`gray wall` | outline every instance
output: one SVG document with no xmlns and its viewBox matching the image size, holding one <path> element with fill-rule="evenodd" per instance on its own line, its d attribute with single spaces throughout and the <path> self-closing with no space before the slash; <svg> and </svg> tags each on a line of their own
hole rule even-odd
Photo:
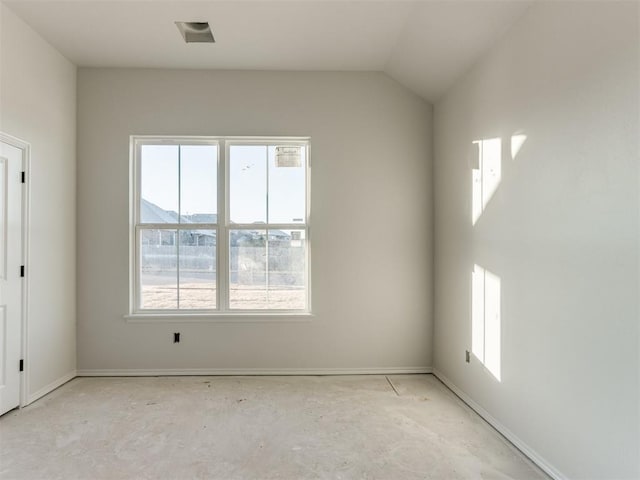
<svg viewBox="0 0 640 480">
<path fill-rule="evenodd" d="M 536 4 L 497 46 L 434 107 L 435 160 L 436 260 L 435 368 L 559 472 L 569 478 L 639 478 L 639 386 L 638 245 L 639 196 L 638 117 L 638 3 L 596 2 L 543 2 Z M 502 348 L 502 379 L 498 382 L 475 357 L 466 365 L 464 351 L 471 348 L 471 271 L 475 263 L 489 270 L 501 278 Z M 498 137 L 502 139 L 502 181 L 475 226 L 471 226 L 472 141 Z M 513 160 L 509 145 L 513 134 L 525 134 L 527 139 Z"/>
<path fill-rule="evenodd" d="M 29 352 L 25 368 L 28 378 L 28 395 L 30 400 L 42 395 L 75 374 L 76 346 L 75 278 L 76 250 L 75 180 L 76 100 L 76 68 L 6 7 L 0 4 L 0 130 L 30 143 L 31 149 L 30 261 L 27 270 L 30 288 L 28 333 L 27 338 Z"/>
<path fill-rule="evenodd" d="M 81 68 L 78 77 L 78 281 L 78 361 L 80 370 L 196 368 L 244 369 L 359 369 L 431 367 L 432 324 L 431 125 L 431 106 L 380 73 L 286 73 Z M 312 249 L 313 320 L 305 323 L 215 323 L 131 324 L 122 319 L 128 308 L 128 216 L 129 138 L 131 134 L 311 136 Z M 180 345 L 171 343 L 173 331 L 183 332 Z"/>
</svg>

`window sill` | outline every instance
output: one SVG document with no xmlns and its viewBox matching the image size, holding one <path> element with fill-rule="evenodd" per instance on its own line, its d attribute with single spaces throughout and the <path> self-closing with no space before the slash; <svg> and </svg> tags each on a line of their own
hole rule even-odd
<svg viewBox="0 0 640 480">
<path fill-rule="evenodd" d="M 214 313 L 157 313 L 135 313 L 124 315 L 123 317 L 127 323 L 178 323 L 182 324 L 187 323 L 300 323 L 311 322 L 314 315 L 309 312 L 284 312 L 280 313 L 274 312 L 236 312 Z"/>
</svg>

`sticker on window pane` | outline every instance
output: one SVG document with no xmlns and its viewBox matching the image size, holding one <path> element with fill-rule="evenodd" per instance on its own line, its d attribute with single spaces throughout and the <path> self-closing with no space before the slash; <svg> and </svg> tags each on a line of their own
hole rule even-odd
<svg viewBox="0 0 640 480">
<path fill-rule="evenodd" d="M 265 230 L 230 230 L 229 262 L 229 308 L 234 309 L 252 310 L 268 308 L 267 293 L 267 235 Z"/>
<path fill-rule="evenodd" d="M 269 147 L 269 167 L 268 176 L 269 180 L 268 191 L 268 222 L 280 224 L 305 223 L 306 199 L 305 188 L 306 184 L 304 162 L 297 165 L 288 164 L 285 168 L 279 164 L 278 155 L 278 150 L 286 147 Z M 300 155 L 304 155 L 305 147 L 290 147 L 300 151 Z"/>
<path fill-rule="evenodd" d="M 279 146 L 275 148 L 275 156 L 276 160 L 275 165 L 279 168 L 302 167 L 302 161 L 303 147 L 299 146 Z"/>
<path fill-rule="evenodd" d="M 180 150 L 180 223 L 194 223 L 217 224 L 217 179 L 218 147 L 214 145 L 181 145 Z"/>
<path fill-rule="evenodd" d="M 140 308 L 145 309 L 178 309 L 177 266 L 177 230 L 143 229 L 140 233 Z"/>
<path fill-rule="evenodd" d="M 216 230 L 181 230 L 179 234 L 179 309 L 195 309 L 199 310 L 216 308 Z"/>
<path fill-rule="evenodd" d="M 306 308 L 306 243 L 304 230 L 285 230 L 269 229 L 268 234 L 268 257 L 267 288 L 268 308 L 272 309 L 295 310 L 301 310 Z"/>
<path fill-rule="evenodd" d="M 156 224 L 167 223 L 178 223 L 178 210 L 179 206 L 178 197 L 178 165 L 179 147 L 175 145 L 142 145 L 141 150 L 140 170 L 141 180 L 140 205 L 140 222 L 145 223 L 152 223 Z"/>
<path fill-rule="evenodd" d="M 234 145 L 230 147 L 229 171 L 229 198 L 230 222 L 240 224 L 267 223 L 267 146 L 258 146 Z"/>
</svg>

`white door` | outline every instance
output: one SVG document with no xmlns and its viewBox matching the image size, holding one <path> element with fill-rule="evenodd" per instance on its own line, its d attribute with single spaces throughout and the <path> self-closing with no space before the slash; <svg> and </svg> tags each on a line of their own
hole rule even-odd
<svg viewBox="0 0 640 480">
<path fill-rule="evenodd" d="M 22 346 L 22 275 L 21 268 L 23 255 L 22 250 L 22 190 L 23 150 L 0 140 L 0 415 L 20 405 L 20 361 Z"/>
</svg>

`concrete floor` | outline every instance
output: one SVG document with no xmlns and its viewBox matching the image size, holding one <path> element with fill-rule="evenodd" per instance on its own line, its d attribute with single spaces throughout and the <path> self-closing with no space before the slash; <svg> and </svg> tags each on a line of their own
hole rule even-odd
<svg viewBox="0 0 640 480">
<path fill-rule="evenodd" d="M 9 413 L 0 418 L 0 478 L 53 479 L 323 479 L 547 479 L 544 474 L 430 374 L 382 376 L 77 378 L 27 408 Z"/>
</svg>

